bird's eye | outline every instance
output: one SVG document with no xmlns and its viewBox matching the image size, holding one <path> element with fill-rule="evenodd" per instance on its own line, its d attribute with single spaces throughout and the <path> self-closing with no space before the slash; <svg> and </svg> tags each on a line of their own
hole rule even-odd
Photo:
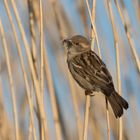
<svg viewBox="0 0 140 140">
<path fill-rule="evenodd" d="M 75 42 L 75 45 L 79 45 L 78 41 L 76 44 Z"/>
</svg>

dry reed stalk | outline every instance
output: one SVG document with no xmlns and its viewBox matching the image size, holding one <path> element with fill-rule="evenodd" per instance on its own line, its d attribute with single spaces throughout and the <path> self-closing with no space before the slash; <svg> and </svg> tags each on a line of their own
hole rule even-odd
<svg viewBox="0 0 140 140">
<path fill-rule="evenodd" d="M 108 101 L 106 97 L 105 96 L 106 106 L 106 112 L 107 124 L 107 134 L 108 140 L 110 140 L 110 121 L 108 107 Z"/>
<path fill-rule="evenodd" d="M 91 12 L 88 0 L 86 0 L 86 4 L 88 9 L 88 13 L 89 13 L 91 24 L 93 29 L 92 30 L 92 36 L 90 37 L 94 38 L 95 36 L 97 43 L 97 47 L 99 55 L 100 57 L 101 55 L 100 46 L 97 32 L 96 28 L 95 19 L 95 15 L 96 11 L 95 13 L 96 5 L 96 0 L 93 1 L 93 3 L 92 14 Z M 94 18 L 94 19 L 93 20 L 93 18 Z"/>
<path fill-rule="evenodd" d="M 44 51 L 44 38 L 43 27 L 44 29 L 43 24 L 43 5 L 42 7 L 43 3 L 42 0 L 39 0 L 39 9 L 40 13 L 39 11 L 40 15 L 39 13 L 40 19 L 39 17 L 40 21 L 39 23 L 40 27 L 40 51 L 41 49 L 40 53 L 41 51 L 40 57 L 41 55 L 40 61 L 41 59 L 40 68 L 40 92 L 42 96 L 41 101 L 42 99 L 42 103 L 44 106 L 44 97 L 43 99 L 44 95 L 44 57 L 43 59 Z M 41 125 L 41 134 L 42 132 L 41 136 L 42 138 L 40 139 L 44 140 L 45 138 L 44 139 L 45 132 L 43 130 L 43 125 Z"/>
<path fill-rule="evenodd" d="M 92 35 L 91 35 L 93 39 L 95 37 L 95 33 L 96 31 L 97 32 L 96 27 L 96 22 L 95 23 L 96 19 L 95 20 L 96 16 L 96 5 L 97 1 L 95 0 L 93 1 L 92 10 L 92 14 L 89 8 L 89 5 L 88 7 L 88 11 L 90 11 L 91 18 L 94 25 L 91 26 L 95 26 L 94 30 L 93 28 L 92 31 Z M 90 4 L 88 3 L 87 3 L 88 5 Z M 97 36 L 96 35 L 96 37 L 97 37 Z M 98 43 L 98 45 L 99 45 L 99 44 Z M 97 34 L 97 33 L 96 33 L 96 34 Z"/>
<path fill-rule="evenodd" d="M 35 11 L 33 4 L 34 4 L 33 1 L 34 0 L 28 0 L 29 17 L 30 26 L 31 40 L 31 52 L 32 56 L 33 64 L 35 71 L 37 77 L 39 78 L 37 70 L 37 55 L 36 44 L 36 40 L 35 25 L 36 19 L 38 19 L 36 16 Z M 40 74 L 40 82 L 41 80 L 43 83 L 41 84 L 41 82 L 40 83 L 40 88 L 41 86 L 42 85 L 42 88 L 40 89 L 41 94 L 42 93 L 42 97 L 43 99 L 44 93 L 44 85 L 43 87 L 44 83 L 44 77 L 43 79 L 41 79 L 42 75 L 41 71 Z M 50 138 L 49 133 L 47 133 L 49 134 L 45 133 L 40 135 L 43 137 L 41 139 L 45 139 L 43 138 L 44 135 L 44 137 L 49 139 Z M 44 100 L 42 99 L 42 102 L 44 106 Z M 47 128 L 43 128 L 47 131 L 48 132 Z M 39 120 L 39 124 L 41 121 L 42 120 Z M 40 30 L 42 28 L 41 26 Z M 41 131 L 42 133 L 44 132 L 42 131 Z M 38 18 L 40 19 L 42 18 Z M 45 125 L 44 127 L 46 127 Z M 44 37 L 43 38 L 44 40 Z M 41 40 L 40 41 L 41 43 Z M 42 63 L 42 60 L 41 61 Z M 41 126 L 40 127 L 41 129 Z M 42 89 L 42 91 L 41 90 Z"/>
<path fill-rule="evenodd" d="M 76 93 L 72 79 L 70 73 L 67 71 L 69 81 L 71 93 L 72 93 L 72 98 L 74 106 L 74 109 L 76 117 L 78 135 L 78 139 L 81 139 L 81 124 L 80 119 L 81 121 L 80 116 L 78 108 L 78 105 L 76 101 L 77 100 L 76 97 Z M 58 11 L 57 12 L 56 2 L 53 0 L 51 2 L 54 9 L 55 18 L 57 27 L 58 29 L 60 34 L 60 38 L 63 39 L 65 35 L 64 36 L 64 32 L 60 21 L 60 15 Z"/>
<path fill-rule="evenodd" d="M 60 121 L 58 110 L 57 104 L 57 100 L 55 96 L 56 96 L 55 93 L 53 84 L 53 80 L 51 71 L 49 61 L 47 55 L 47 51 L 44 47 L 44 60 L 45 66 L 46 78 L 48 83 L 48 87 L 50 95 L 51 103 L 52 106 L 52 110 L 54 122 L 56 137 L 57 140 L 61 140 L 62 138 L 61 126 Z M 54 4 L 54 1 L 51 1 L 52 5 Z"/>
<path fill-rule="evenodd" d="M 14 124 L 16 125 L 14 125 L 15 129 L 15 136 L 16 140 L 19 140 L 19 133 L 18 118 L 16 105 L 17 103 L 16 104 L 15 90 L 14 85 L 12 72 L 10 58 L 7 46 L 7 41 L 6 43 L 5 35 L 3 27 L 1 20 L 0 18 L 0 31 L 2 39 L 2 45 L 3 43 L 2 47 L 3 47 L 6 59 L 6 62 L 8 71 L 9 83 L 10 81 L 11 94 L 13 109 Z"/>
<path fill-rule="evenodd" d="M 139 72 L 140 74 L 140 62 L 137 51 L 136 50 L 134 44 L 134 40 L 131 34 L 130 27 L 131 23 L 130 23 L 127 21 L 125 21 L 124 17 L 121 11 L 121 8 L 118 2 L 118 0 L 116 0 L 116 5 L 118 9 L 119 13 L 120 16 L 125 29 L 125 30 L 128 40 L 129 43 L 132 51 L 133 56 L 134 54 L 135 61 Z M 123 11 L 127 13 L 126 9 L 123 9 Z"/>
<path fill-rule="evenodd" d="M 81 132 L 81 128 L 82 124 L 81 123 L 81 119 L 78 107 L 78 105 L 76 97 L 76 93 L 75 88 L 72 77 L 71 76 L 69 71 L 68 70 L 67 68 L 67 72 L 69 81 L 70 89 L 72 94 L 70 95 L 72 95 L 72 99 L 74 107 L 75 117 L 76 115 L 76 120 L 78 135 L 78 139 L 81 140 L 82 136 Z M 60 34 L 60 38 L 63 39 L 65 35 L 64 34 L 63 28 L 62 28 L 63 26 L 61 25 L 60 18 L 60 14 L 58 14 L 56 7 L 55 8 L 56 4 L 54 0 L 52 3 L 54 10 L 55 14 L 56 24 Z"/>
<path fill-rule="evenodd" d="M 121 81 L 120 68 L 120 61 L 119 56 L 120 58 L 119 51 L 119 47 L 117 42 L 115 46 L 116 48 L 116 57 L 117 71 L 117 83 L 118 93 L 121 95 L 122 94 L 121 89 Z M 123 136 L 123 122 L 122 118 L 123 117 L 119 118 L 119 140 L 122 140 L 123 138 L 122 134 Z"/>
<path fill-rule="evenodd" d="M 137 66 L 137 68 L 140 74 L 140 62 L 137 52 L 135 48 L 134 40 L 131 34 L 131 29 L 130 31 L 131 23 L 130 24 L 129 20 L 125 20 L 124 16 L 123 15 L 121 10 L 122 10 L 119 4 L 118 0 L 115 0 L 115 3 L 118 9 L 120 17 L 121 17 L 121 20 L 122 22 L 127 36 L 129 44 L 130 44 L 130 47 L 132 51 L 132 53 L 134 56 L 135 61 Z M 119 128 L 119 133 L 121 133 L 122 133 L 123 129 L 124 128 L 120 126 L 122 126 L 122 119 L 119 123 L 120 129 Z M 122 134 L 119 135 L 119 140 L 122 140 L 123 139 Z M 127 13 L 126 9 L 125 8 L 124 6 L 123 9 L 124 7 L 123 11 Z"/>
<path fill-rule="evenodd" d="M 30 23 L 30 27 L 31 39 L 31 43 L 32 45 L 31 50 L 33 62 L 34 67 L 36 74 L 37 77 L 39 77 L 37 71 L 37 55 L 36 40 L 35 25 L 36 22 L 39 23 L 35 20 L 40 19 L 39 21 L 40 21 L 42 20 L 41 15 L 38 19 L 36 16 L 35 10 L 33 4 L 34 6 L 33 0 L 28 0 L 29 17 Z M 44 97 L 44 85 L 43 87 L 44 83 L 44 78 L 42 80 L 41 78 L 42 76 L 45 77 L 41 74 L 43 74 L 43 71 L 41 72 L 40 70 L 40 84 L 43 86 L 42 87 L 42 92 L 41 90 L 42 96 L 42 101 L 44 105 L 43 95 Z M 40 32 L 40 47 L 41 47 L 43 43 L 43 48 L 44 46 L 44 33 L 43 35 L 42 34 L 43 32 L 42 31 Z M 50 139 L 49 133 L 45 133 L 46 134 L 42 134 L 40 135 L 46 137 L 44 138 Z M 42 26 L 41 24 L 43 24 L 43 20 L 42 23 L 40 22 L 40 31 L 41 30 L 43 30 L 41 26 Z M 45 67 L 43 65 L 45 64 L 40 64 L 43 66 L 39 67 L 43 70 L 44 68 L 43 69 L 40 67 Z M 49 128 L 46 128 L 44 129 L 48 132 L 48 130 L 47 129 Z M 42 59 L 42 56 L 41 54 L 41 60 Z M 43 60 L 40 61 L 44 63 L 43 61 L 42 61 Z M 41 81 L 43 82 L 42 85 L 41 82 Z M 43 40 L 41 39 L 41 38 L 43 38 Z M 38 25 L 39 27 L 39 24 L 37 24 Z M 42 9 L 41 7 L 40 9 Z M 43 37 L 41 37 L 41 36 L 43 36 Z M 42 49 L 41 52 L 42 53 Z M 42 139 L 44 139 L 43 137 Z"/>
<path fill-rule="evenodd" d="M 78 140 L 81 140 L 82 139 L 81 128 L 82 126 L 81 121 L 81 117 L 79 111 L 78 105 L 77 101 L 75 88 L 72 77 L 71 76 L 69 71 L 67 71 L 69 80 L 70 89 L 72 94 L 70 95 L 72 95 L 72 99 L 74 107 L 74 109 L 76 120 L 78 135 Z"/>
<path fill-rule="evenodd" d="M 45 63 L 44 61 L 45 64 L 46 78 L 49 83 L 48 85 L 50 94 L 51 96 L 50 95 L 52 106 L 52 107 L 53 112 L 52 110 L 54 118 L 54 123 L 56 130 L 57 135 L 56 133 L 57 136 L 55 136 L 59 138 L 57 139 L 61 139 L 62 138 L 61 133 L 61 129 L 59 115 L 58 116 L 59 113 L 58 112 L 56 99 L 54 90 L 52 76 L 51 76 L 51 70 L 49 70 L 47 70 L 51 68 L 48 66 L 49 62 L 48 63 L 48 58 L 46 58 L 47 56 L 46 54 L 45 56 L 46 52 L 44 47 L 44 54 L 45 52 L 44 57 L 44 59 Z M 49 73 L 48 71 L 49 71 L 50 71 Z"/>
<path fill-rule="evenodd" d="M 80 0 L 76 2 L 78 3 L 77 4 L 78 10 L 83 22 L 85 34 L 88 35 L 89 30 L 88 32 L 88 26 L 86 12 L 86 8 L 84 2 L 84 0 L 81 1 L 82 0 Z"/>
<path fill-rule="evenodd" d="M 97 33 L 95 20 L 96 14 L 96 0 L 93 1 L 92 11 L 92 15 L 89 7 L 89 5 L 88 0 L 86 0 L 86 5 L 87 3 L 88 10 L 90 17 L 90 18 L 92 25 L 92 29 L 93 27 L 92 32 L 92 36 L 91 34 L 92 38 L 92 41 L 91 46 L 93 50 L 94 48 L 94 37 L 97 41 L 97 46 L 99 57 L 102 58 L 101 55 L 100 47 L 99 44 L 98 37 Z M 109 113 L 108 106 L 108 102 L 105 96 L 106 109 L 106 113 L 107 123 L 107 132 L 108 140 L 110 140 L 110 128 Z"/>
<path fill-rule="evenodd" d="M 44 29 L 43 24 L 43 4 L 42 0 L 39 0 L 40 4 L 39 2 L 40 8 L 40 47 L 41 53 L 41 57 L 40 61 L 41 59 L 40 73 L 40 84 L 42 97 L 43 99 L 44 91 L 44 77 L 43 79 L 44 75 L 44 56 L 43 58 L 44 52 L 44 38 L 43 27 Z"/>
<path fill-rule="evenodd" d="M 0 115 L 0 139 L 3 140 L 9 140 L 14 138 L 13 131 L 11 130 L 12 126 L 8 119 L 8 118 L 4 104 L 4 100 L 3 95 L 4 95 L 3 90 L 2 81 L 2 77 L 1 72 L 2 74 L 1 67 L 1 60 L 0 62 L 0 112 L 1 110 Z M 7 134 L 8 131 L 8 136 Z"/>
<path fill-rule="evenodd" d="M 82 140 L 83 138 L 83 140 L 87 140 L 88 128 L 89 115 L 90 105 L 90 97 L 91 99 L 90 95 L 86 95 L 86 104 L 84 118 L 85 116 L 84 121 L 83 136 Z M 94 35 L 94 36 L 91 37 L 93 37 L 92 41 L 95 40 L 93 39 L 97 37 L 95 37 L 95 30 L 96 31 L 92 17 L 89 5 L 88 0 L 86 0 L 86 2 L 89 14 L 92 26 L 93 30 L 93 34 L 91 35 Z M 93 45 L 95 44 L 93 43 L 92 43 Z"/>
<path fill-rule="evenodd" d="M 136 15 L 139 22 L 140 24 L 140 1 L 139 0 L 135 0 L 134 3 L 134 4 L 136 11 Z"/>
<path fill-rule="evenodd" d="M 30 96 L 31 96 L 29 83 L 28 80 L 25 68 L 23 57 L 20 44 L 16 30 L 12 17 L 11 12 L 10 13 L 9 8 L 7 4 L 5 2 L 5 7 L 7 11 L 8 17 L 13 31 L 14 39 L 15 37 L 16 48 L 17 46 L 18 54 L 20 59 L 21 67 L 23 74 L 25 84 L 27 96 L 28 101 L 31 120 L 31 125 L 33 130 L 33 134 L 34 140 L 38 139 L 36 137 L 36 133 L 34 121 L 34 114 L 33 116 L 34 112 L 33 107 L 33 102 Z"/>
<path fill-rule="evenodd" d="M 88 131 L 88 124 L 89 118 L 90 104 L 90 97 L 91 99 L 90 95 L 86 95 L 86 104 L 85 113 L 84 117 L 85 115 L 84 122 L 84 127 L 83 132 L 83 136 L 82 140 L 87 140 L 88 136 L 87 137 Z"/>
<path fill-rule="evenodd" d="M 133 54 L 136 62 L 139 73 L 140 73 L 140 60 L 138 56 L 138 54 L 134 46 L 135 46 L 134 40 L 129 32 L 127 30 L 127 34 L 126 32 L 128 40 Z"/>
<path fill-rule="evenodd" d="M 21 35 L 24 45 L 26 51 L 27 57 L 29 64 L 29 65 L 31 72 L 35 88 L 36 94 L 37 103 L 39 114 L 40 119 L 41 123 L 42 126 L 43 124 L 43 128 L 46 130 L 44 130 L 46 135 L 47 134 L 48 134 L 47 128 L 46 124 L 47 126 L 47 122 L 45 118 L 45 113 L 44 106 L 41 99 L 40 91 L 40 87 L 39 82 L 37 78 L 33 64 L 33 62 L 30 49 L 25 33 L 25 31 L 24 30 L 20 19 L 19 16 L 16 5 L 14 1 L 15 0 L 11 0 L 11 2 L 14 12 L 19 28 Z M 9 4 L 5 1 L 7 0 L 4 0 L 6 4 Z"/>
<path fill-rule="evenodd" d="M 55 18 L 56 25 L 58 29 L 60 37 L 60 39 L 63 39 L 65 36 L 64 32 L 62 27 L 64 26 L 62 26 L 60 20 L 61 22 L 60 16 L 60 12 L 58 11 L 58 7 L 56 6 L 57 4 L 55 0 L 51 0 L 51 2 L 54 12 L 54 17 L 55 15 L 54 19 Z"/>
<path fill-rule="evenodd" d="M 136 138 L 140 138 L 140 132 L 139 134 L 140 126 L 140 118 L 139 120 L 140 116 L 140 115 L 137 109 L 137 101 L 135 96 L 134 95 L 130 95 L 132 96 L 130 102 L 130 106 L 132 111 L 133 112 L 131 113 L 136 115 L 132 115 L 133 125 L 136 126 L 134 127 L 138 129 L 135 129 L 135 133 L 134 134 Z M 130 90 L 128 92 L 132 93 L 130 91 Z M 130 88 L 129 86 L 128 89 Z"/>
<path fill-rule="evenodd" d="M 116 51 L 116 64 L 117 68 L 116 66 L 117 78 L 117 83 L 118 93 L 121 95 L 122 94 L 121 89 L 121 82 L 120 67 L 119 52 L 119 48 L 118 43 L 119 39 L 118 41 L 118 34 L 115 27 L 115 20 L 113 16 L 113 12 L 112 7 L 110 0 L 108 0 L 107 5 L 108 5 L 109 13 L 111 20 L 112 27 L 113 29 L 114 39 L 114 43 Z M 119 140 L 122 140 L 123 128 L 123 123 L 122 118 L 119 118 Z"/>
<path fill-rule="evenodd" d="M 36 72 L 37 77 L 38 76 L 37 69 L 37 57 L 36 42 L 36 37 L 35 28 L 34 28 L 37 17 L 36 19 L 35 15 L 36 15 L 34 10 L 35 10 L 33 7 L 33 0 L 28 0 L 28 4 L 29 16 L 30 27 L 31 41 L 31 50 L 33 62 L 34 68 Z"/>
<path fill-rule="evenodd" d="M 56 134 L 56 138 L 57 140 L 61 140 L 62 138 L 61 126 L 60 121 L 58 110 L 57 103 L 55 95 L 55 93 L 54 89 L 52 76 L 50 66 L 46 52 L 46 50 L 44 47 L 44 60 L 45 66 L 46 78 L 48 83 L 48 87 L 50 95 L 50 98 L 52 106 L 52 110 L 54 122 L 55 130 Z"/>
<path fill-rule="evenodd" d="M 28 130 L 29 134 L 28 135 L 28 140 L 32 140 L 32 132 L 33 134 L 32 129 L 32 122 L 30 121 L 32 121 L 30 117 L 29 119 L 29 126 Z"/>
<path fill-rule="evenodd" d="M 90 121 L 92 132 L 93 138 L 97 140 L 102 140 L 103 138 L 103 136 L 101 134 L 101 129 L 99 128 L 101 128 L 99 124 L 98 124 L 96 119 L 94 115 L 94 113 L 92 110 L 91 115 L 90 119 L 91 117 L 91 123 Z M 101 125 L 102 125 L 102 124 L 101 123 Z"/>
</svg>

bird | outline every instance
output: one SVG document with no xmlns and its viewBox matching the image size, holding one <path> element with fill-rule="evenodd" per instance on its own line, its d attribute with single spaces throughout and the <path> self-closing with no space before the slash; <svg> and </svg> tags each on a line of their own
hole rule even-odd
<svg viewBox="0 0 140 140">
<path fill-rule="evenodd" d="M 97 54 L 92 50 L 91 49 L 91 41 L 90 41 L 85 37 L 81 35 L 75 35 L 69 38 L 63 39 L 63 44 L 67 49 L 67 62 L 68 68 L 72 76 L 79 85 L 80 87 L 84 89 L 86 95 L 94 96 L 94 92 L 100 92 L 104 94 L 107 100 L 110 104 L 116 118 L 120 118 L 123 114 L 123 110 L 126 109 L 124 110 L 128 109 L 129 105 L 127 101 L 122 97 L 119 95 L 115 89 L 113 82 L 112 77 L 105 64 Z"/>
</svg>

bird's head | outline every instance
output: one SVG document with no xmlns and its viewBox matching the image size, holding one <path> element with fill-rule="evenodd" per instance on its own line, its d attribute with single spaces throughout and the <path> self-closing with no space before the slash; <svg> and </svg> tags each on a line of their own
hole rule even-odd
<svg viewBox="0 0 140 140">
<path fill-rule="evenodd" d="M 76 55 L 77 54 L 81 53 L 90 49 L 90 43 L 87 38 L 83 37 L 85 36 L 78 35 L 76 35 L 70 38 L 64 39 L 63 41 L 63 45 L 67 47 L 68 51 L 68 53 Z"/>
</svg>

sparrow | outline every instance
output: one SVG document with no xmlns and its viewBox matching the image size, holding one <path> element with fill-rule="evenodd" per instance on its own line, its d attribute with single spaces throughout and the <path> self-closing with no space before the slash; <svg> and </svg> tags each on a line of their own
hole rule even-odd
<svg viewBox="0 0 140 140">
<path fill-rule="evenodd" d="M 63 44 L 67 49 L 67 60 L 68 68 L 72 76 L 79 85 L 79 86 L 85 90 L 85 94 L 91 95 L 92 96 L 95 91 L 103 93 L 105 95 L 111 106 L 115 116 L 117 118 L 121 117 L 123 114 L 123 109 L 127 109 L 128 107 L 129 106 L 127 101 L 117 93 L 114 87 L 113 81 L 110 73 L 107 68 L 105 64 L 95 52 L 91 50 L 91 43 L 86 37 L 79 35 L 75 35 L 75 36 L 63 40 Z"/>
</svg>

